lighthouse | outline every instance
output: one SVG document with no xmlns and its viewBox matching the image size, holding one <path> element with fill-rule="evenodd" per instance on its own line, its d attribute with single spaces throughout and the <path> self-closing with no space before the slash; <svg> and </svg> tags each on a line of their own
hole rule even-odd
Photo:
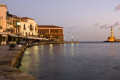
<svg viewBox="0 0 120 80">
<path fill-rule="evenodd" d="M 111 42 L 117 41 L 116 40 L 113 34 L 113 27 L 111 27 L 111 35 L 112 36 L 108 37 L 108 41 Z"/>
</svg>

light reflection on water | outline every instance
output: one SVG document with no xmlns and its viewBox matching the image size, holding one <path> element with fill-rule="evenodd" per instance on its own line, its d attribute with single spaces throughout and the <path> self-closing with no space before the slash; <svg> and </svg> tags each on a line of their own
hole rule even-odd
<svg viewBox="0 0 120 80">
<path fill-rule="evenodd" d="M 20 70 L 21 70 L 30 74 L 31 74 L 39 79 L 37 80 L 120 80 L 120 44 L 118 43 L 81 43 L 77 44 L 51 44 L 35 46 L 29 48 L 28 47 L 24 53 L 24 56 L 22 62 L 21 61 L 22 66 L 20 66 Z"/>
</svg>

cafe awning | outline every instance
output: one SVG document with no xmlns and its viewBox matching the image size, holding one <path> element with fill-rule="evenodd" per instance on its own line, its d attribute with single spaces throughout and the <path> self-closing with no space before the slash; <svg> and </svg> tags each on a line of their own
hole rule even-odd
<svg viewBox="0 0 120 80">
<path fill-rule="evenodd" d="M 9 36 L 14 37 L 19 37 L 17 35 L 13 34 L 9 34 Z"/>
</svg>

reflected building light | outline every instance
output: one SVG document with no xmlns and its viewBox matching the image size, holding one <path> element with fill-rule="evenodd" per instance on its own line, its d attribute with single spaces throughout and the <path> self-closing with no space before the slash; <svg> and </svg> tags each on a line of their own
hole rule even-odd
<svg viewBox="0 0 120 80">
<path fill-rule="evenodd" d="M 61 47 L 63 44 L 60 44 Z"/>
<path fill-rule="evenodd" d="M 25 51 L 25 54 L 30 54 L 30 51 Z"/>
<path fill-rule="evenodd" d="M 37 47 L 39 46 L 34 46 L 34 53 L 38 53 L 39 48 Z"/>
<path fill-rule="evenodd" d="M 74 47 L 74 43 L 71 43 L 71 46 Z"/>
<path fill-rule="evenodd" d="M 49 51 L 51 56 L 50 56 L 52 60 L 53 58 L 53 44 L 50 44 L 50 46 Z"/>
<path fill-rule="evenodd" d="M 50 47 L 53 47 L 53 44 L 50 44 Z"/>
<path fill-rule="evenodd" d="M 53 51 L 53 44 L 50 44 L 50 52 Z"/>
<path fill-rule="evenodd" d="M 44 50 L 44 45 L 41 45 L 41 50 Z"/>
<path fill-rule="evenodd" d="M 38 46 L 34 46 L 34 50 L 38 50 Z"/>
<path fill-rule="evenodd" d="M 65 43 L 64 45 L 66 45 Z"/>
<path fill-rule="evenodd" d="M 72 58 L 74 55 L 74 47 L 73 46 L 75 45 L 72 45 L 71 50 L 71 54 Z"/>
</svg>

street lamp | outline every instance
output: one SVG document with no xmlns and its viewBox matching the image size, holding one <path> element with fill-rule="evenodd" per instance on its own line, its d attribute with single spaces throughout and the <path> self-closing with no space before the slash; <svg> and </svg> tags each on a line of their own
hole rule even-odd
<svg viewBox="0 0 120 80">
<path fill-rule="evenodd" d="M 43 35 L 41 35 L 42 39 L 42 43 L 43 41 Z"/>
<path fill-rule="evenodd" d="M 77 43 L 78 41 L 78 36 L 77 38 Z"/>
<path fill-rule="evenodd" d="M 72 37 L 72 43 L 73 41 L 73 35 Z"/>
<path fill-rule="evenodd" d="M 51 38 L 52 41 L 52 36 L 50 36 Z"/>
<path fill-rule="evenodd" d="M 20 37 L 20 32 L 19 28 L 21 24 L 20 22 L 17 22 L 18 30 L 18 44 L 20 44 L 19 35 Z"/>
<path fill-rule="evenodd" d="M 27 30 L 25 31 L 26 33 L 26 43 L 27 41 Z"/>
<path fill-rule="evenodd" d="M 66 38 L 64 38 L 64 42 L 66 42 Z"/>
</svg>

